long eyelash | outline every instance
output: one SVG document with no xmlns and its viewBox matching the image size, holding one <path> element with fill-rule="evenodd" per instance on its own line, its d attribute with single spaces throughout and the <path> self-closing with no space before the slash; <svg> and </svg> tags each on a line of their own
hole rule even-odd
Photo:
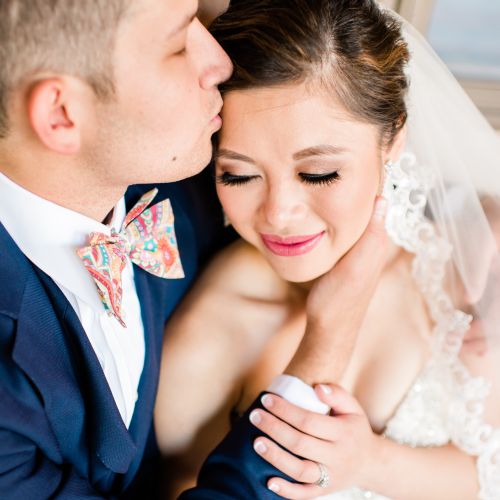
<svg viewBox="0 0 500 500">
<path fill-rule="evenodd" d="M 299 173 L 299 176 L 304 183 L 316 185 L 324 185 L 322 186 L 330 185 L 340 180 L 340 176 L 338 171 L 327 174 L 309 174 Z"/>
<path fill-rule="evenodd" d="M 221 175 L 216 176 L 216 182 L 222 184 L 226 186 L 237 186 L 245 184 L 255 178 L 255 176 L 238 176 L 230 174 L 226 172 Z"/>
</svg>

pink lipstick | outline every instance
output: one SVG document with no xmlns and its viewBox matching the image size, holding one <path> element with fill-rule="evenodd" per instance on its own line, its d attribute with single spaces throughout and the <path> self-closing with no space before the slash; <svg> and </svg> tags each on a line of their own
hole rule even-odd
<svg viewBox="0 0 500 500">
<path fill-rule="evenodd" d="M 303 255 L 313 250 L 318 244 L 324 235 L 325 231 L 313 235 L 282 237 L 276 235 L 262 234 L 261 235 L 262 240 L 266 247 L 273 253 L 279 256 L 283 256 L 287 257 Z"/>
</svg>

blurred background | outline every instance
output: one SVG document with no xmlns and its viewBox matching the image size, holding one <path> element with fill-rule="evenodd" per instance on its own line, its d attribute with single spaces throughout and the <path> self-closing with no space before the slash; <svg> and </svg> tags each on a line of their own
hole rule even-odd
<svg viewBox="0 0 500 500">
<path fill-rule="evenodd" d="M 493 126 L 500 132 L 500 0 L 384 0 L 380 2 L 399 13 L 420 30 L 428 39 L 438 53 L 458 79 L 476 104 Z M 229 0 L 200 0 L 200 18 L 206 25 L 227 7 Z"/>
</svg>

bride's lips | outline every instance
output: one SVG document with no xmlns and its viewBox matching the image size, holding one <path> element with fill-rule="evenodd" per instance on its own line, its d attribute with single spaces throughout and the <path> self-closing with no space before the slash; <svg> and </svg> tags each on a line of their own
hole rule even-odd
<svg viewBox="0 0 500 500">
<path fill-rule="evenodd" d="M 286 256 L 284 257 L 303 255 L 313 250 L 321 240 L 325 233 L 323 230 L 322 232 L 311 235 L 299 236 L 281 237 L 276 235 L 262 234 L 261 235 L 262 240 L 266 247 L 273 253 L 279 256 Z"/>
</svg>

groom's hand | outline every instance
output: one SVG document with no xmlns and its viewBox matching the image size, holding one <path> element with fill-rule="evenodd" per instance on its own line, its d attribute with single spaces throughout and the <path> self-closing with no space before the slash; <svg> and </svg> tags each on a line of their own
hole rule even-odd
<svg viewBox="0 0 500 500">
<path fill-rule="evenodd" d="M 311 385 L 324 382 L 337 382 L 348 364 L 357 336 L 386 260 L 388 252 L 388 238 L 384 226 L 387 202 L 381 197 L 376 200 L 371 220 L 363 235 L 347 254 L 325 275 L 315 283 L 308 297 L 307 308 L 308 321 L 304 337 L 296 353 L 285 372 L 301 379 Z"/>
</svg>

